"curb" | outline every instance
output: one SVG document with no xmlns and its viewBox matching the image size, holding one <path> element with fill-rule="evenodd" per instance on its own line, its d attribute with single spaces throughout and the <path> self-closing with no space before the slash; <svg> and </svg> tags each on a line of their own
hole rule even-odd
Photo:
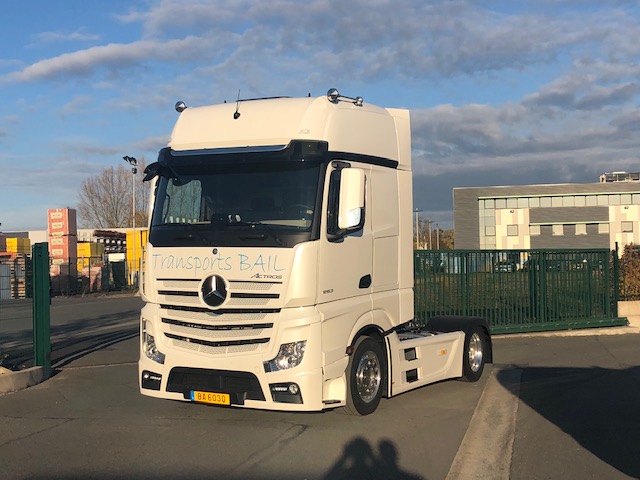
<svg viewBox="0 0 640 480">
<path fill-rule="evenodd" d="M 38 366 L 15 372 L 0 374 L 0 395 L 11 393 L 36 385 L 48 379 L 51 373 L 51 368 L 47 367 Z"/>
<path fill-rule="evenodd" d="M 633 334 L 640 334 L 640 327 L 628 325 L 630 326 L 602 327 L 585 328 L 570 330 L 558 330 L 538 332 L 532 332 L 499 334 L 491 335 L 492 339 L 498 338 L 502 338 L 506 339 L 511 338 L 519 338 L 550 337 L 567 337 L 590 336 L 612 335 Z"/>
</svg>

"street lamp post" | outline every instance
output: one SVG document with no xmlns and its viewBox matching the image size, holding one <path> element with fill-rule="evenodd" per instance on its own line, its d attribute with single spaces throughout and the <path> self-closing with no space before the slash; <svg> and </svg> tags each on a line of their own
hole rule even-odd
<svg viewBox="0 0 640 480">
<path fill-rule="evenodd" d="M 136 244 L 136 230 L 135 217 L 136 213 L 135 188 L 135 176 L 137 172 L 137 159 L 133 157 L 128 156 L 124 156 L 122 159 L 131 165 L 132 177 L 132 216 L 133 244 L 132 248 L 133 254 L 132 265 L 132 285 L 135 286 L 137 282 L 136 281 L 136 276 L 137 268 L 133 268 L 133 267 L 137 265 Z"/>
<path fill-rule="evenodd" d="M 416 245 L 415 250 L 419 249 L 419 227 L 418 214 L 423 211 L 416 208 L 414 209 L 415 217 L 415 229 L 416 241 Z"/>
</svg>

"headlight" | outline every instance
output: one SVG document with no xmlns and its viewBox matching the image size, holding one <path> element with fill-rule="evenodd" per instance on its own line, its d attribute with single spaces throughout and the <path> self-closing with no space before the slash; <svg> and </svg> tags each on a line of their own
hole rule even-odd
<svg viewBox="0 0 640 480">
<path fill-rule="evenodd" d="M 286 343 L 281 345 L 277 356 L 273 359 L 264 363 L 265 372 L 270 372 L 288 369 L 298 366 L 301 362 L 303 358 L 306 346 L 306 341 Z"/>
<path fill-rule="evenodd" d="M 149 333 L 150 329 L 150 323 L 143 319 L 142 326 L 142 349 L 145 355 L 150 359 L 160 364 L 164 364 L 165 358 L 165 354 L 161 353 L 156 346 L 154 336 Z"/>
</svg>

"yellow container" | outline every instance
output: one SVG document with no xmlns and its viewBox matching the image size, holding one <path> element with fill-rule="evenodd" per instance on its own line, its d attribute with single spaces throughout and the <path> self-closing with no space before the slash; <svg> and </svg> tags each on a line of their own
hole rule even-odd
<svg viewBox="0 0 640 480">
<path fill-rule="evenodd" d="M 77 244 L 77 262 L 79 271 L 88 266 L 95 266 L 96 262 L 100 262 L 104 254 L 104 244 L 100 243 L 83 242 Z"/>
<path fill-rule="evenodd" d="M 26 254 L 30 253 L 30 249 L 31 247 L 29 238 L 6 238 L 6 251 L 11 253 L 15 253 Z"/>
<path fill-rule="evenodd" d="M 127 249 L 132 249 L 134 248 L 139 251 L 143 249 L 148 241 L 148 229 L 140 229 L 136 228 L 134 237 L 134 230 L 128 230 L 126 233 L 126 241 Z"/>
<path fill-rule="evenodd" d="M 77 243 L 77 252 L 78 258 L 102 257 L 104 254 L 104 244 L 100 243 L 89 242 Z"/>
</svg>

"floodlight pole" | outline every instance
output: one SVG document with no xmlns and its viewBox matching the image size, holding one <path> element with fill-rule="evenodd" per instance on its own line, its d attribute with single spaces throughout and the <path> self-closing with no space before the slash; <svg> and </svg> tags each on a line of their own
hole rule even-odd
<svg viewBox="0 0 640 480">
<path fill-rule="evenodd" d="M 415 207 L 414 211 L 415 215 L 415 227 L 416 245 L 415 249 L 418 250 L 419 248 L 419 213 L 423 211 Z"/>
<path fill-rule="evenodd" d="M 136 234 L 136 228 L 135 219 L 136 213 L 135 180 L 135 176 L 137 172 L 137 159 L 129 156 L 125 156 L 122 158 L 132 166 L 132 216 L 133 244 L 132 249 L 133 253 L 132 266 L 132 286 L 136 286 L 137 259 L 136 250 L 136 243 L 137 239 Z"/>
</svg>

